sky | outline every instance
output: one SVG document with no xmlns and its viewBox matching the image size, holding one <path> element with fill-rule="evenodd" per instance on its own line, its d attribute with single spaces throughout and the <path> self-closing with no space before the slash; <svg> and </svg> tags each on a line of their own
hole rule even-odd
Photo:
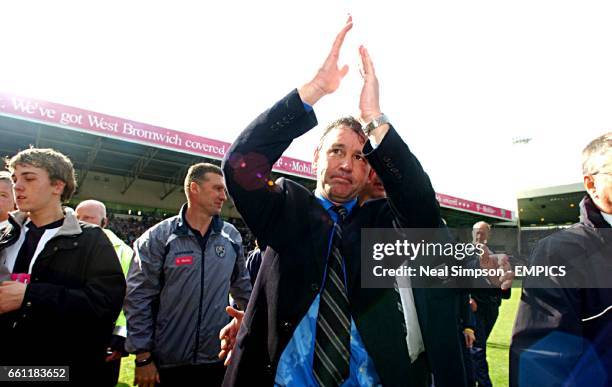
<svg viewBox="0 0 612 387">
<path fill-rule="evenodd" d="M 218 2 L 174 1 L 21 1 L 4 3 L 0 15 L 1 56 L 0 65 L 0 91 L 41 99 L 230 142 L 256 116 L 294 88 L 310 80 L 326 56 L 334 38 L 350 13 L 355 21 L 342 50 L 340 64 L 348 64 L 350 69 L 338 91 L 314 105 L 320 125 L 294 142 L 284 155 L 310 161 L 318 138 L 325 124 L 342 115 L 357 113 L 360 82 L 357 47 L 364 43 L 372 56 L 381 87 L 381 108 L 428 172 L 436 191 L 516 211 L 516 193 L 527 189 L 580 182 L 580 152 L 591 139 L 612 129 L 612 5 L 607 1 L 484 1 L 442 1 L 275 0 Z M 514 144 L 516 139 L 531 139 L 526 143 Z"/>
</svg>

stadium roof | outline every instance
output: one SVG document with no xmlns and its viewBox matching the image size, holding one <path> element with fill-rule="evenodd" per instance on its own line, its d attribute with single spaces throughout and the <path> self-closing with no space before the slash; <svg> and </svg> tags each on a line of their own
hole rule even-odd
<svg viewBox="0 0 612 387">
<path fill-rule="evenodd" d="M 0 155 L 11 155 L 32 145 L 39 147 L 52 147 L 70 156 L 78 172 L 78 179 L 80 188 L 91 171 L 123 177 L 119 194 L 125 194 L 137 180 L 143 180 L 161 183 L 157 195 L 161 201 L 181 187 L 187 168 L 195 162 L 210 161 L 219 164 L 230 144 L 225 142 L 89 111 L 54 103 L 0 93 Z M 494 223 L 514 221 L 514 214 L 508 210 L 443 194 L 437 192 L 437 198 L 443 209 L 443 215 L 449 224 L 455 227 L 469 226 L 480 219 Z M 307 186 L 314 187 L 314 176 L 310 162 L 283 156 L 272 168 L 277 174 L 290 175 Z"/>
<path fill-rule="evenodd" d="M 585 194 L 585 191 L 582 183 L 535 189 L 519 193 L 517 197 L 519 210 L 519 217 L 521 226 L 543 226 L 564 225 L 576 223 L 579 217 L 579 204 Z"/>
</svg>

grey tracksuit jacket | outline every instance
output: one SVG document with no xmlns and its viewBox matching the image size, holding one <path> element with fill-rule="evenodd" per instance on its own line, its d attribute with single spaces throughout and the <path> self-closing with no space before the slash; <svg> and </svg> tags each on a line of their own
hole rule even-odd
<svg viewBox="0 0 612 387">
<path fill-rule="evenodd" d="M 250 279 L 246 269 L 241 236 L 234 226 L 218 217 L 213 217 L 204 249 L 185 221 L 186 204 L 178 215 L 162 221 L 145 232 L 134 244 L 135 257 L 130 266 L 127 279 L 127 293 L 124 307 L 128 328 L 126 348 L 130 353 L 152 352 L 157 366 L 163 368 L 217 362 L 220 348 L 219 330 L 231 320 L 225 312 L 230 293 L 240 309 L 245 310 L 251 291 Z"/>
</svg>

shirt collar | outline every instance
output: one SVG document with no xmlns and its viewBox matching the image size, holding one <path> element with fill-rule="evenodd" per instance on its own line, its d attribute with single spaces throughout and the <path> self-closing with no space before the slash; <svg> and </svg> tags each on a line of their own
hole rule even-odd
<svg viewBox="0 0 612 387">
<path fill-rule="evenodd" d="M 64 218 L 61 218 L 61 219 L 39 227 L 34 224 L 29 218 L 25 225 L 30 229 L 37 230 L 45 230 L 58 228 L 62 226 L 64 222 Z"/>
<path fill-rule="evenodd" d="M 330 210 L 335 204 L 326 198 L 322 196 L 319 192 L 315 191 L 315 195 L 316 197 L 319 201 L 326 211 L 334 215 L 334 220 L 336 214 L 334 211 Z M 347 214 L 349 214 L 357 202 L 357 198 L 356 198 L 348 202 L 340 204 L 347 209 Z"/>
<path fill-rule="evenodd" d="M 181 208 L 180 213 L 179 220 L 175 228 L 174 233 L 178 235 L 188 235 L 188 229 L 191 228 L 190 225 L 188 225 L 185 214 L 187 209 L 187 202 Z M 209 229 L 212 228 L 212 232 L 219 233 L 223 230 L 224 222 L 220 216 L 221 215 L 214 215 L 212 219 Z"/>
</svg>

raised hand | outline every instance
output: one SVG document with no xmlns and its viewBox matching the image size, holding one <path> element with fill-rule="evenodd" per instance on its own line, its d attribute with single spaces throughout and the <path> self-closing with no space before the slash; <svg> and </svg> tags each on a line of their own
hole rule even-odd
<svg viewBox="0 0 612 387">
<path fill-rule="evenodd" d="M 487 246 L 483 245 L 482 252 L 479 256 L 480 267 L 484 269 L 491 270 L 497 269 L 499 266 L 499 262 L 496 254 L 493 254 Z"/>
<path fill-rule="evenodd" d="M 500 286 L 502 290 L 506 290 L 512 287 L 512 283 L 514 279 L 515 275 L 509 262 L 509 257 L 504 254 L 499 260 L 499 267 L 503 268 L 505 274 L 499 278 Z"/>
<path fill-rule="evenodd" d="M 504 290 L 506 290 L 512 286 L 512 282 L 515 276 L 509 261 L 509 257 L 505 254 L 491 254 L 489 249 L 484 245 L 483 253 L 479 259 L 481 268 L 491 270 L 503 269 L 504 274 L 498 277 L 496 276 L 490 276 L 488 281 Z"/>
<path fill-rule="evenodd" d="M 359 107 L 362 122 L 368 123 L 373 119 L 381 115 L 381 112 L 379 102 L 379 84 L 374 69 L 373 63 L 367 50 L 364 46 L 359 46 L 359 53 L 362 61 L 360 71 L 364 82 L 360 96 Z"/>
<path fill-rule="evenodd" d="M 342 80 L 348 71 L 348 64 L 339 68 L 338 63 L 340 51 L 346 35 L 353 25 L 351 16 L 349 16 L 345 25 L 336 37 L 331 50 L 325 61 L 318 71 L 314 78 L 303 86 L 298 91 L 303 102 L 313 105 L 321 98 L 326 95 L 334 92 L 339 86 Z"/>
</svg>

